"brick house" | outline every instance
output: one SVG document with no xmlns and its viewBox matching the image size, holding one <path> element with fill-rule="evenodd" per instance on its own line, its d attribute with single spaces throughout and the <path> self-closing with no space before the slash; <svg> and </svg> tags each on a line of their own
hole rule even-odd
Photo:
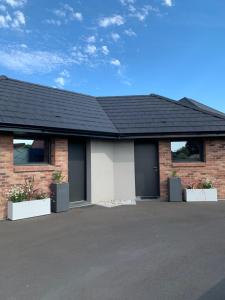
<svg viewBox="0 0 225 300">
<path fill-rule="evenodd" d="M 109 97 L 94 97 L 41 86 L 16 80 L 1 76 L 0 83 L 0 218 L 6 218 L 7 197 L 6 192 L 13 185 L 22 183 L 24 179 L 33 176 L 39 187 L 48 193 L 53 170 L 62 170 L 66 180 L 70 182 L 70 197 L 71 205 L 84 201 L 96 204 L 100 201 L 123 200 L 141 198 L 167 200 L 167 179 L 175 169 L 185 185 L 193 180 L 204 179 L 211 179 L 218 190 L 220 199 L 225 199 L 225 115 L 198 102 L 187 98 L 176 101 L 157 95 Z"/>
</svg>

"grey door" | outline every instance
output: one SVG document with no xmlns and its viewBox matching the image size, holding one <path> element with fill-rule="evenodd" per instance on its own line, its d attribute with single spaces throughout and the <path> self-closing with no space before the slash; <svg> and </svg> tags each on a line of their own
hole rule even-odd
<svg viewBox="0 0 225 300">
<path fill-rule="evenodd" d="M 74 202 L 79 201 L 86 200 L 86 142 L 84 141 L 78 141 L 73 140 L 69 141 L 69 151 L 68 155 L 69 165 L 69 180 L 70 198 L 70 202 Z"/>
<path fill-rule="evenodd" d="M 142 141 L 136 141 L 135 144 L 135 173 L 136 195 L 137 197 L 146 198 L 155 198 L 159 197 L 159 175 L 158 164 L 159 166 L 158 157 L 158 144 L 150 142 Z"/>
</svg>

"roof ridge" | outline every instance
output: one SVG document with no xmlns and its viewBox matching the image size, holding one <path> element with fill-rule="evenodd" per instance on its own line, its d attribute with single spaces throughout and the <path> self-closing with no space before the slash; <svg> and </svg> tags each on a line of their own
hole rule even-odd
<svg viewBox="0 0 225 300">
<path fill-rule="evenodd" d="M 98 103 L 98 104 L 102 111 L 106 116 L 111 123 L 112 125 L 116 130 L 119 135 L 119 130 L 112 120 L 109 116 L 108 113 L 107 113 L 99 102 L 97 98 L 95 98 L 97 103 Z"/>
<path fill-rule="evenodd" d="M 119 129 L 113 121 L 112 119 L 106 111 L 100 102 L 99 103 L 97 96 L 96 99 L 99 105 L 106 115 L 112 124 L 115 128 L 117 131 L 119 135 L 120 133 Z"/>
<path fill-rule="evenodd" d="M 101 100 L 101 99 L 110 98 L 123 98 L 138 97 L 148 97 L 151 95 L 124 95 L 120 96 L 97 96 L 96 99 Z"/>
</svg>

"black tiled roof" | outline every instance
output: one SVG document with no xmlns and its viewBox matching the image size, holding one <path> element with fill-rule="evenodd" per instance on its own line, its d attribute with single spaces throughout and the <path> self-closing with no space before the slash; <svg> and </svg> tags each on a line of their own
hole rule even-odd
<svg viewBox="0 0 225 300">
<path fill-rule="evenodd" d="M 191 108 L 195 108 L 211 113 L 215 115 L 217 115 L 221 116 L 225 118 L 225 113 L 223 113 L 206 105 L 199 102 L 193 99 L 192 99 L 185 97 L 178 101 L 180 102 L 180 103 L 185 105 Z"/>
<path fill-rule="evenodd" d="M 148 135 L 190 134 L 200 134 L 220 133 L 225 134 L 225 115 L 208 107 L 197 105 L 189 101 L 175 101 L 155 94 L 134 96 L 102 97 L 94 97 L 24 82 L 0 76 L 0 126 L 11 127 L 15 128 L 20 127 L 28 127 L 32 129 L 44 129 L 50 131 L 57 131 L 67 133 L 94 135 L 105 135 L 117 137 L 121 136 Z"/>
<path fill-rule="evenodd" d="M 191 108 L 186 105 L 170 99 L 158 95 L 153 94 L 145 96 L 132 96 L 110 97 L 99 97 L 98 100 L 118 130 L 120 134 L 154 134 L 185 133 L 214 132 L 218 132 L 225 131 L 225 119 L 210 112 L 204 111 L 197 108 Z"/>
<path fill-rule="evenodd" d="M 34 126 L 48 128 L 56 128 L 69 130 L 105 133 L 116 133 L 117 131 L 105 112 L 95 97 L 69 92 L 61 90 L 28 83 L 16 80 L 5 78 L 3 75 L 0 79 L 0 123 L 7 124 L 13 124 L 25 126 Z"/>
</svg>

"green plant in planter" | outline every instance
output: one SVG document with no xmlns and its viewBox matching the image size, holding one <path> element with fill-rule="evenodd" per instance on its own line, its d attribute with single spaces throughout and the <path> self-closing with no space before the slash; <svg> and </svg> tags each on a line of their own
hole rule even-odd
<svg viewBox="0 0 225 300">
<path fill-rule="evenodd" d="M 22 202 L 26 200 L 26 195 L 22 186 L 14 186 L 9 190 L 8 195 L 8 200 L 14 203 Z"/>
<path fill-rule="evenodd" d="M 176 170 L 173 170 L 171 174 L 171 177 L 178 177 L 177 172 Z"/>
<path fill-rule="evenodd" d="M 23 202 L 23 201 L 38 200 L 48 198 L 48 195 L 35 187 L 34 177 L 30 178 L 25 179 L 25 183 L 22 185 L 14 185 L 9 191 L 7 197 L 8 195 L 8 200 L 14 203 Z"/>
<path fill-rule="evenodd" d="M 198 189 L 198 187 L 200 183 L 199 181 L 191 181 L 187 184 L 186 188 L 189 189 Z"/>
<path fill-rule="evenodd" d="M 187 185 L 187 189 L 213 189 L 214 187 L 214 183 L 213 185 L 212 181 L 208 180 L 201 180 L 199 181 L 194 181 L 190 183 Z"/>
<path fill-rule="evenodd" d="M 202 189 L 210 189 L 214 188 L 214 186 L 212 182 L 213 181 L 207 180 L 203 181 L 202 180 L 200 187 Z"/>
<path fill-rule="evenodd" d="M 62 174 L 62 171 L 54 171 L 52 175 L 52 179 L 55 184 L 58 184 L 63 183 L 64 177 Z"/>
<path fill-rule="evenodd" d="M 35 200 L 39 200 L 49 198 L 49 195 L 46 193 L 40 191 L 38 192 L 35 194 L 34 193 L 34 198 Z"/>
</svg>

